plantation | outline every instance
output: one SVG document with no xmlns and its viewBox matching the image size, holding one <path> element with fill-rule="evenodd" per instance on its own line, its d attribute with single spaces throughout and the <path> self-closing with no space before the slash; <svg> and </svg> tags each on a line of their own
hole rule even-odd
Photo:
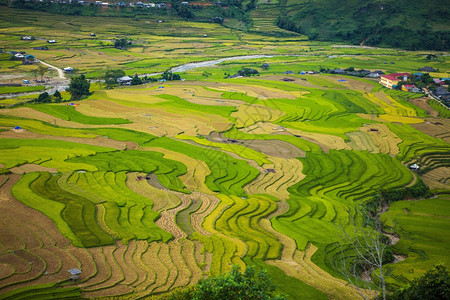
<svg viewBox="0 0 450 300">
<path fill-rule="evenodd" d="M 62 16 L 41 12 L 43 17 L 35 17 L 34 11 L 1 6 L 0 17 L 2 50 L 23 50 L 59 67 L 74 66 L 76 71 L 66 77 L 84 74 L 97 80 L 87 98 L 72 103 L 20 104 L 26 98 L 1 99 L 0 129 L 0 299 L 71 299 L 78 298 L 163 299 L 210 276 L 220 277 L 237 265 L 266 271 L 278 288 L 274 291 L 290 299 L 362 299 L 360 292 L 367 294 L 362 280 L 356 280 L 361 290 L 354 287 L 336 265 L 345 257 L 357 261 L 350 249 L 353 242 L 343 237 L 343 229 L 354 239 L 361 239 L 357 229 L 373 230 L 373 219 L 366 219 L 365 212 L 373 212 L 377 199 L 382 200 L 383 239 L 395 259 L 386 265 L 387 290 L 394 290 L 423 274 L 437 262 L 449 267 L 449 186 L 450 158 L 448 110 L 439 103 L 420 94 L 384 88 L 376 79 L 309 71 L 352 68 L 412 73 L 425 65 L 440 69 L 431 75 L 448 78 L 450 63 L 446 52 L 430 62 L 426 53 L 386 49 L 341 47 L 277 29 L 273 23 L 279 15 L 269 8 L 270 3 L 264 1 L 248 12 L 254 21 L 252 30 L 243 32 L 213 23 L 187 22 L 174 15 L 141 14 L 134 18 L 117 18 L 113 9 L 104 9 L 107 18 L 85 16 Z M 131 76 L 162 72 L 188 62 L 203 62 L 226 57 L 234 58 L 214 65 L 193 63 L 175 73 L 184 80 L 161 81 L 135 86 L 120 85 L 109 90 L 101 81 L 107 69 L 119 69 Z M 0 53 L 1 82 L 31 77 L 37 65 L 24 65 L 9 59 L 8 53 Z M 122 50 L 113 47 L 113 40 L 127 37 L 133 43 Z M 246 77 L 232 76 L 245 68 L 258 70 L 258 76 Z M 224 20 L 224 25 L 245 28 L 236 16 Z M 59 40 L 47 50 L 34 50 L 53 38 Z M 31 30 L 37 38 L 26 42 L 19 38 Z M 276 4 L 292 9 L 301 4 L 290 1 Z M 83 272 L 73 279 L 67 270 L 76 268 Z M 364 276 L 374 279 L 379 269 L 370 269 Z M 233 56 L 255 54 L 262 55 L 238 59 Z M 40 90 L 41 86 L 31 86 L 23 91 Z"/>
</svg>

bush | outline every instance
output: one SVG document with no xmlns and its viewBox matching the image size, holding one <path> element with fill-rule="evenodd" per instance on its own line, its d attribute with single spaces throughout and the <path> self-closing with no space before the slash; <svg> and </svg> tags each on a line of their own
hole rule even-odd
<svg viewBox="0 0 450 300">
<path fill-rule="evenodd" d="M 203 300 L 216 299 L 231 300 L 236 299 L 249 300 L 251 299 L 280 300 L 287 299 L 283 296 L 273 296 L 272 294 L 276 288 L 264 270 L 256 274 L 253 267 L 247 267 L 245 271 L 241 274 L 239 266 L 233 266 L 232 272 L 216 277 L 210 277 L 200 281 L 197 285 L 192 288 L 172 294 L 169 299 L 173 300 L 190 299 Z"/>
<path fill-rule="evenodd" d="M 414 280 L 411 284 L 399 290 L 394 292 L 390 299 L 395 300 L 417 300 L 421 299 L 434 300 L 443 300 L 450 299 L 450 281 L 448 272 L 445 266 L 437 265 L 423 276 Z"/>
<path fill-rule="evenodd" d="M 78 100 L 88 95 L 90 95 L 90 84 L 87 80 L 84 75 L 82 75 L 75 77 L 71 78 L 71 82 L 68 89 L 67 90 L 71 95 L 71 100 Z"/>
</svg>

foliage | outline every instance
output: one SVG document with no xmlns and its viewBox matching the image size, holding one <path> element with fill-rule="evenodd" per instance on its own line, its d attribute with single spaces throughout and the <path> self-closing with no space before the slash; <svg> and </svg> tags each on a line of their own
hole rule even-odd
<svg viewBox="0 0 450 300">
<path fill-rule="evenodd" d="M 250 68 L 243 68 L 237 72 L 238 75 L 246 77 L 254 76 L 259 74 L 259 73 L 256 69 Z"/>
<path fill-rule="evenodd" d="M 340 0 L 316 0 L 300 4 L 302 9 L 294 10 L 290 15 L 291 7 L 285 6 L 275 24 L 281 28 L 310 36 L 319 31 L 322 40 L 342 41 L 373 46 L 378 45 L 404 48 L 412 50 L 420 50 L 427 49 L 444 51 L 450 49 L 450 32 L 446 30 L 433 29 L 435 23 L 445 22 L 445 16 L 448 12 L 445 0 L 437 1 L 432 3 L 420 1 L 399 1 L 384 3 L 375 0 L 367 1 L 346 1 L 344 6 Z M 421 17 L 420 21 L 416 21 L 419 13 Z"/>
<path fill-rule="evenodd" d="M 49 94 L 46 92 L 42 93 L 41 93 L 35 101 L 39 103 L 47 103 L 51 102 L 51 98 Z"/>
<path fill-rule="evenodd" d="M 57 104 L 58 103 L 62 101 L 62 96 L 61 94 L 57 89 L 53 95 L 54 100 Z"/>
<path fill-rule="evenodd" d="M 125 72 L 121 69 L 110 69 L 112 70 L 107 70 L 105 73 L 105 78 L 104 76 L 105 84 L 107 89 L 110 89 L 118 84 L 117 81 L 118 78 L 125 76 Z"/>
<path fill-rule="evenodd" d="M 161 76 L 162 79 L 169 81 L 176 80 L 180 80 L 181 78 L 179 74 L 173 73 L 170 71 L 165 71 Z"/>
<path fill-rule="evenodd" d="M 185 291 L 174 294 L 168 299 L 175 300 L 193 299 L 198 300 L 217 299 L 229 300 L 227 299 L 244 300 L 262 299 L 267 300 L 280 300 L 287 299 L 283 296 L 274 296 L 275 286 L 270 278 L 265 271 L 255 272 L 254 267 L 247 267 L 242 274 L 239 266 L 234 266 L 230 273 L 215 277 L 209 277 L 200 281 L 197 285 L 192 288 Z"/>
<path fill-rule="evenodd" d="M 394 294 L 389 298 L 392 300 L 417 300 L 421 299 L 434 300 L 446 300 L 450 299 L 450 279 L 449 274 L 445 266 L 441 265 L 436 265 L 433 269 L 429 270 L 426 274 L 421 277 L 414 280 L 407 286 L 394 292 Z"/>
<path fill-rule="evenodd" d="M 71 95 L 71 100 L 79 100 L 86 96 L 90 95 L 90 84 L 88 81 L 85 77 L 85 75 L 81 75 L 76 77 L 72 77 L 71 80 L 69 87 L 67 90 Z"/>
<path fill-rule="evenodd" d="M 137 76 L 139 75 L 135 74 L 131 81 L 131 85 L 140 85 L 144 82 Z"/>
<path fill-rule="evenodd" d="M 118 49 L 125 50 L 127 47 L 128 46 L 132 44 L 133 43 L 125 38 L 121 38 L 119 39 L 115 39 L 113 40 L 114 44 L 114 47 Z"/>
</svg>

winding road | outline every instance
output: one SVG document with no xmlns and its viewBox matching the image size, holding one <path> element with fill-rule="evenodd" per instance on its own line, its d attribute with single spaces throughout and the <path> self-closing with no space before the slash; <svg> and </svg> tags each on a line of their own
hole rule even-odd
<svg viewBox="0 0 450 300">
<path fill-rule="evenodd" d="M 57 67 L 44 62 L 39 60 L 40 63 L 50 68 L 52 68 L 56 70 L 57 70 L 58 74 L 58 77 L 62 79 L 67 79 L 64 75 L 64 71 L 61 69 Z"/>
</svg>

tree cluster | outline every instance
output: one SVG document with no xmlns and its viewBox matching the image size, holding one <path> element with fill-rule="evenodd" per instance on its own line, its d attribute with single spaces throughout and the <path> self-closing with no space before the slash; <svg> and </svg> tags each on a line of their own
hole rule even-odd
<svg viewBox="0 0 450 300">
<path fill-rule="evenodd" d="M 170 71 L 165 71 L 161 76 L 161 78 L 167 81 L 177 80 L 181 80 L 181 78 L 179 74 L 173 73 Z"/>
<path fill-rule="evenodd" d="M 253 267 L 247 267 L 242 274 L 239 267 L 234 265 L 232 271 L 223 275 L 215 277 L 209 277 L 200 281 L 197 285 L 189 289 L 173 293 L 168 299 L 173 300 L 189 300 L 193 299 L 198 300 L 208 300 L 212 299 L 219 300 L 251 300 L 255 299 L 270 300 L 285 300 L 285 296 L 274 296 L 275 287 L 267 273 L 263 271 L 256 273 Z"/>
<path fill-rule="evenodd" d="M 79 76 L 73 77 L 72 76 L 71 81 L 69 87 L 67 90 L 71 95 L 71 100 L 78 100 L 83 98 L 91 94 L 89 88 L 90 90 L 90 84 L 83 74 Z"/>
<path fill-rule="evenodd" d="M 48 92 L 44 92 L 39 95 L 38 98 L 37 98 L 30 102 L 35 103 L 52 103 L 50 102 L 58 103 L 62 102 L 62 96 L 59 91 L 57 91 L 52 95 L 48 94 Z"/>
<path fill-rule="evenodd" d="M 238 75 L 246 77 L 250 77 L 252 76 L 259 75 L 259 73 L 256 69 L 250 68 L 243 68 L 237 72 Z"/>
<path fill-rule="evenodd" d="M 432 269 L 427 272 L 421 277 L 414 280 L 408 285 L 394 292 L 389 298 L 391 300 L 420 300 L 424 299 L 429 300 L 450 300 L 450 278 L 445 266 L 441 265 L 437 265 Z"/>
<path fill-rule="evenodd" d="M 114 44 L 114 47 L 118 49 L 125 50 L 127 46 L 133 45 L 131 44 L 133 43 L 125 38 L 121 38 L 119 39 L 115 39 L 113 40 Z"/>
</svg>

